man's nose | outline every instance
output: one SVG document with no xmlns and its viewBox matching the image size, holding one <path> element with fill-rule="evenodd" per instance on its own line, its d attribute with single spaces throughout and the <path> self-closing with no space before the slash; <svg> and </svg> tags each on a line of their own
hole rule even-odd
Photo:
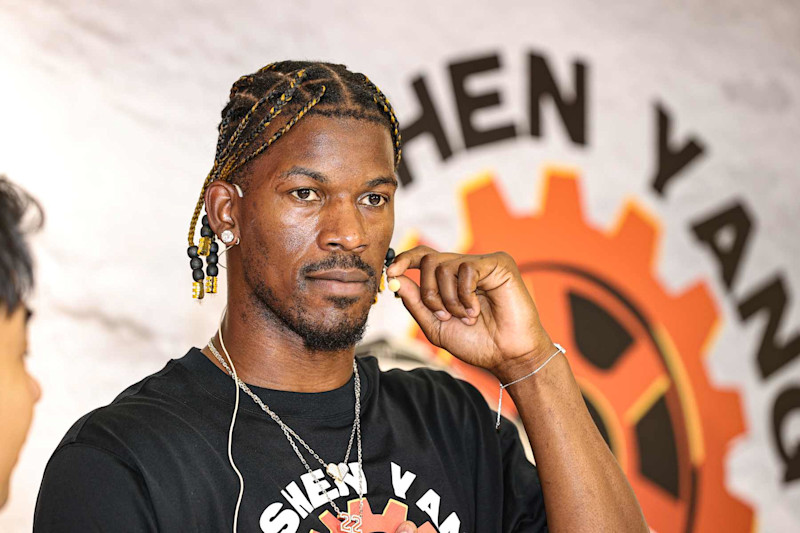
<svg viewBox="0 0 800 533">
<path fill-rule="evenodd" d="M 352 201 L 344 199 L 337 199 L 326 205 L 321 221 L 321 226 L 318 238 L 320 247 L 328 251 L 362 251 L 366 246 L 366 231 L 364 218 L 357 206 Z"/>
</svg>

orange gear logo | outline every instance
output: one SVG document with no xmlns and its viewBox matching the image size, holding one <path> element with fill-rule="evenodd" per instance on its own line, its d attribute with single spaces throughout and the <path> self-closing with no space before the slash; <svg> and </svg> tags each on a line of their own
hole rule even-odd
<svg viewBox="0 0 800 533">
<path fill-rule="evenodd" d="M 358 530 L 364 533 L 395 533 L 400 524 L 407 520 L 408 506 L 392 498 L 388 501 L 382 514 L 374 515 L 369 504 L 365 497 L 363 508 L 363 522 Z M 347 529 L 330 511 L 326 511 L 319 517 L 329 533 L 344 533 L 353 529 Z M 348 513 L 352 516 L 359 516 L 359 503 L 357 499 L 348 502 Z M 431 523 L 427 522 L 417 528 L 420 533 L 437 533 Z M 309 533 L 318 533 L 313 529 Z"/>
<path fill-rule="evenodd" d="M 745 430 L 738 394 L 711 387 L 703 364 L 719 324 L 717 307 L 705 282 L 697 282 L 680 294 L 670 294 L 654 276 L 659 224 L 633 201 L 629 201 L 611 232 L 588 225 L 582 213 L 578 177 L 576 172 L 552 169 L 546 172 L 542 207 L 537 215 L 517 217 L 510 215 L 490 173 L 471 181 L 463 190 L 467 238 L 460 248 L 463 253 L 478 254 L 504 250 L 514 257 L 551 337 L 563 345 L 592 417 L 628 477 L 651 528 L 660 533 L 722 531 L 750 533 L 754 526 L 752 509 L 726 492 L 724 462 L 729 441 Z M 497 401 L 497 381 L 487 373 L 470 366 L 431 346 L 433 353 L 483 392 L 491 406 Z M 504 413 L 515 417 L 516 411 L 504 404 Z M 425 340 L 417 327 L 413 336 Z"/>
</svg>

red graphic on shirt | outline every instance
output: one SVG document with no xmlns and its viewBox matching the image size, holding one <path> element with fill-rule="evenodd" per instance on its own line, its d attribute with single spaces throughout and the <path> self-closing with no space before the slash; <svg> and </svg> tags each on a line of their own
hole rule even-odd
<svg viewBox="0 0 800 533">
<path fill-rule="evenodd" d="M 363 508 L 363 523 L 360 528 L 361 533 L 394 533 L 401 523 L 407 520 L 408 506 L 394 499 L 389 500 L 382 514 L 377 515 L 373 514 L 369 503 L 365 497 Z M 356 529 L 346 529 L 349 525 L 343 527 L 343 523 L 328 511 L 326 511 L 319 517 L 329 533 L 347 533 Z M 348 515 L 359 517 L 359 500 L 348 501 Z M 418 533 L 436 533 L 436 529 L 428 522 L 418 526 Z M 312 529 L 309 533 L 320 533 Z"/>
</svg>

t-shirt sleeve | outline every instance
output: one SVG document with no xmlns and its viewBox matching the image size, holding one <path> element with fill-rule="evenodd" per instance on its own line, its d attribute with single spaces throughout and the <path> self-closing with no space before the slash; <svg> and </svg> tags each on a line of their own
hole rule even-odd
<svg viewBox="0 0 800 533">
<path fill-rule="evenodd" d="M 57 450 L 48 463 L 39 492 L 34 519 L 34 531 L 43 533 L 80 531 L 85 533 L 114 531 L 127 532 L 156 532 L 157 528 L 147 490 L 140 475 L 122 460 L 106 450 L 83 444 L 74 443 L 65 445 Z"/>
<path fill-rule="evenodd" d="M 504 490 L 503 507 L 503 531 L 510 533 L 536 533 L 548 531 L 543 494 L 536 467 L 527 458 L 517 428 L 508 419 L 502 418 L 499 436 L 503 463 L 503 486 Z"/>
</svg>

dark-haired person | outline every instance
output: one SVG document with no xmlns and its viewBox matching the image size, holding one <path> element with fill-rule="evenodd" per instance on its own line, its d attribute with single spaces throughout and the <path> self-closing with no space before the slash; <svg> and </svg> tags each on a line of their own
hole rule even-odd
<svg viewBox="0 0 800 533">
<path fill-rule="evenodd" d="M 237 80 L 222 114 L 215 161 L 203 187 L 190 225 L 188 254 L 195 298 L 215 292 L 221 241 L 227 247 L 228 307 L 219 329 L 203 350 L 196 348 L 125 391 L 109 405 L 84 416 L 68 432 L 47 466 L 37 505 L 36 531 L 107 531 L 418 532 L 648 531 L 634 494 L 589 415 L 565 357 L 544 330 L 514 262 L 507 254 L 469 256 L 416 248 L 395 256 L 389 246 L 393 231 L 397 165 L 401 156 L 398 123 L 388 100 L 365 76 L 328 63 L 280 62 Z M 361 337 L 386 264 L 389 284 L 433 343 L 497 375 L 517 404 L 538 463 L 538 470 L 526 460 L 515 428 L 505 419 L 495 429 L 495 416 L 476 389 L 443 373 L 425 369 L 381 372 L 374 357 L 354 358 L 354 347 Z M 420 271 L 421 288 L 405 275 L 410 270 Z M 195 242 L 196 223 L 201 219 L 200 240 Z"/>
<path fill-rule="evenodd" d="M 27 371 L 25 361 L 27 349 L 27 328 L 30 312 L 24 300 L 33 282 L 32 262 L 22 227 L 25 215 L 30 211 L 40 220 L 40 211 L 35 201 L 0 174 L 0 508 L 8 499 L 11 474 L 31 424 L 34 406 L 40 396 L 40 388 L 37 382 Z"/>
</svg>

